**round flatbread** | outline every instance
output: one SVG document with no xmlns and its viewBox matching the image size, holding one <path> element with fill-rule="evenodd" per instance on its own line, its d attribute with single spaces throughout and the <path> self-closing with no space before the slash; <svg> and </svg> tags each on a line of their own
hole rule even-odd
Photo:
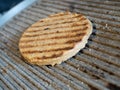
<svg viewBox="0 0 120 90">
<path fill-rule="evenodd" d="M 90 35 L 92 32 L 92 25 L 91 23 L 84 15 L 75 13 L 67 12 L 63 12 L 55 14 L 49 16 L 46 18 L 40 20 L 29 27 L 22 35 L 19 42 L 19 48 L 22 55 L 25 59 L 28 62 L 32 64 L 41 65 L 52 65 L 59 64 L 64 61 L 65 61 L 73 56 L 83 48 L 84 48 Z"/>
</svg>

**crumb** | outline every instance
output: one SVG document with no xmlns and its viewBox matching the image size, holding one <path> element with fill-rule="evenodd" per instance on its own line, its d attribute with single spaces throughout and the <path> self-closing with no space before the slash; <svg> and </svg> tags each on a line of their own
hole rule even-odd
<svg viewBox="0 0 120 90">
<path fill-rule="evenodd" d="M 91 51 L 91 49 L 88 50 Z"/>
<path fill-rule="evenodd" d="M 48 30 L 50 28 L 44 28 L 44 30 Z"/>
<path fill-rule="evenodd" d="M 108 25 L 108 24 L 106 24 L 105 26 L 107 29 Z"/>
</svg>

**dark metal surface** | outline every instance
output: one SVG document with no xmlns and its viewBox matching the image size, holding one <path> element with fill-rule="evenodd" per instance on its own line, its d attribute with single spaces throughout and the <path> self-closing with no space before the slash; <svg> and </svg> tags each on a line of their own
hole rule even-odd
<svg viewBox="0 0 120 90">
<path fill-rule="evenodd" d="M 0 13 L 3 13 L 9 10 L 22 1 L 24 0 L 11 0 L 13 1 L 5 0 L 0 0 Z"/>
<path fill-rule="evenodd" d="M 10 90 L 19 89 L 25 89 L 30 90 L 28 89 L 35 90 L 39 89 L 46 90 L 94 90 L 98 89 L 103 90 L 120 90 L 120 11 L 120 1 L 118 0 L 103 0 L 101 3 L 101 0 L 45 0 L 40 0 L 42 1 L 38 1 L 34 4 L 26 9 L 16 16 L 9 22 L 0 29 L 0 89 Z M 87 44 L 86 47 L 75 56 L 69 60 L 61 64 L 54 67 L 48 66 L 38 66 L 30 65 L 24 62 L 19 52 L 18 45 L 19 39 L 21 35 L 24 31 L 27 28 L 38 20 L 42 18 L 46 17 L 51 14 L 62 11 L 66 11 L 67 10 L 71 10 L 69 11 L 81 13 L 87 16 L 93 23 L 94 30 L 93 31 L 92 35 L 91 35 Z"/>
<path fill-rule="evenodd" d="M 34 3 L 36 0 L 25 0 L 23 1 L 21 0 L 22 2 L 19 3 L 19 4 L 13 7 L 11 7 L 9 11 L 4 11 L 4 13 L 2 14 L 0 13 L 0 27 L 3 26 L 6 22 L 8 22 L 9 20 L 12 19 L 12 17 L 14 17 L 16 14 L 20 13 L 23 10 L 27 7 Z M 16 0 L 16 2 L 14 2 L 14 0 L 13 0 L 13 2 L 11 2 L 11 1 L 7 0 L 7 2 L 5 2 L 6 0 L 5 1 L 3 0 L 4 3 L 6 3 L 6 5 L 8 5 L 9 6 L 9 3 L 7 3 L 7 2 L 10 2 L 12 4 L 12 3 L 16 3 L 18 1 Z M 4 7 L 7 7 L 7 6 L 4 6 Z M 2 9 L 2 7 L 0 7 Z M 18 0 L 19 1 L 19 0 Z M 2 1 L 1 1 L 2 2 Z M 1 3 L 2 4 L 2 3 Z"/>
</svg>

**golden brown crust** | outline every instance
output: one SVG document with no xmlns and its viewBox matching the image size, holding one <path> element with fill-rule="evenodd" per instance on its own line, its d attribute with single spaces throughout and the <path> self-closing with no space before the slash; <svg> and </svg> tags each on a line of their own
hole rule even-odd
<svg viewBox="0 0 120 90">
<path fill-rule="evenodd" d="M 58 13 L 47 17 L 47 18 L 42 19 L 29 27 L 23 34 L 19 42 L 19 48 L 21 53 L 26 60 L 32 64 L 43 65 L 49 65 L 60 64 L 61 62 L 66 60 L 74 55 L 81 49 L 85 46 L 86 42 L 92 31 L 92 26 L 90 21 L 84 16 L 80 14 L 67 12 L 61 12 L 63 13 Z"/>
</svg>

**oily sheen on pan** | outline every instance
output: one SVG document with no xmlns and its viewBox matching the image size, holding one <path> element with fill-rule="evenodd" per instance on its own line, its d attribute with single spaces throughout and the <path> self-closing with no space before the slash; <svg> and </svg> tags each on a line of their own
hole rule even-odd
<svg viewBox="0 0 120 90">
<path fill-rule="evenodd" d="M 19 49 L 22 55 L 25 59 L 25 60 L 31 64 L 42 65 L 52 65 L 59 64 L 64 61 L 65 61 L 73 56 L 83 48 L 84 48 L 90 35 L 92 32 L 92 25 L 91 23 L 84 15 L 75 13 L 67 12 L 62 12 L 55 14 L 51 15 L 46 18 L 40 20 L 29 27 L 22 35 L 19 42 Z"/>
</svg>

